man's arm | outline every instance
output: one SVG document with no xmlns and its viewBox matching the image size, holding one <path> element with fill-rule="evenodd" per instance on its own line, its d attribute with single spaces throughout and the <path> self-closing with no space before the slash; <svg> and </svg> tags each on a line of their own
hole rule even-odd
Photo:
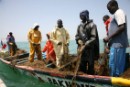
<svg viewBox="0 0 130 87">
<path fill-rule="evenodd" d="M 76 42 L 78 45 L 78 40 L 80 39 L 79 34 L 79 27 L 78 25 L 77 31 L 75 37 Z"/>
<path fill-rule="evenodd" d="M 110 39 L 122 33 L 125 29 L 125 24 L 121 24 L 123 25 L 119 25 L 118 30 L 110 36 L 107 38 Z"/>
<path fill-rule="evenodd" d="M 30 32 L 29 30 L 28 34 L 27 38 L 28 36 L 28 40 L 31 44 L 32 41 L 31 40 L 31 32 L 30 34 L 31 30 Z"/>
<path fill-rule="evenodd" d="M 56 38 L 56 29 L 54 29 L 50 34 L 50 40 L 54 45 L 58 45 L 60 43 Z"/>
<path fill-rule="evenodd" d="M 66 42 L 67 40 L 66 44 L 69 44 L 70 37 L 68 31 L 66 30 L 65 29 L 66 33 Z"/>
<path fill-rule="evenodd" d="M 85 42 L 85 45 L 88 46 L 93 43 L 96 39 L 96 32 L 97 28 L 95 24 L 92 25 L 92 26 L 90 39 Z"/>
</svg>

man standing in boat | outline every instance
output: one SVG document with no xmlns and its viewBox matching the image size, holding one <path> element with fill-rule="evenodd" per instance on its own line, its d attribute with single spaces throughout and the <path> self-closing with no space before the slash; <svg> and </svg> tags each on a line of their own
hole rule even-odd
<svg viewBox="0 0 130 87">
<path fill-rule="evenodd" d="M 7 40 L 8 48 L 10 56 L 11 56 L 15 55 L 17 48 L 15 41 L 15 39 L 12 32 L 9 32 L 9 34 L 6 39 Z"/>
<path fill-rule="evenodd" d="M 39 25 L 36 23 L 35 23 L 33 28 L 29 31 L 28 35 L 28 39 L 30 46 L 30 55 L 29 60 L 30 62 L 34 62 L 34 56 L 35 52 L 36 52 L 38 60 L 41 60 L 42 59 L 41 48 L 41 42 L 42 38 L 41 33 L 39 30 Z"/>
<path fill-rule="evenodd" d="M 67 63 L 66 62 L 68 57 L 69 50 L 68 48 L 69 42 L 69 35 L 67 31 L 63 26 L 63 23 L 61 19 L 60 18 L 57 22 L 57 26 L 55 28 L 51 33 L 51 39 L 50 40 L 52 41 L 54 48 L 54 50 L 56 54 L 56 64 L 59 69 L 63 64 Z"/>
<path fill-rule="evenodd" d="M 121 75 L 124 71 L 125 67 L 126 55 L 126 48 L 128 47 L 128 43 L 127 28 L 127 23 L 126 16 L 123 10 L 121 9 L 119 9 L 118 4 L 116 0 L 112 0 L 108 2 L 107 7 L 107 8 L 109 11 L 113 16 L 112 21 L 111 19 L 110 25 L 108 31 L 108 36 L 105 38 L 104 39 L 105 42 L 108 42 L 109 40 L 110 48 L 110 57 L 109 62 L 110 76 L 117 76 Z"/>
<path fill-rule="evenodd" d="M 96 25 L 94 24 L 92 20 L 89 19 L 89 11 L 87 10 L 83 11 L 80 13 L 81 25 L 80 23 L 77 29 L 77 32 L 75 38 L 76 36 L 76 42 L 78 45 L 78 49 L 81 53 L 82 54 L 81 57 L 79 70 L 85 73 L 92 74 L 94 74 L 94 58 L 97 58 L 99 55 L 99 41 L 97 29 Z"/>
</svg>

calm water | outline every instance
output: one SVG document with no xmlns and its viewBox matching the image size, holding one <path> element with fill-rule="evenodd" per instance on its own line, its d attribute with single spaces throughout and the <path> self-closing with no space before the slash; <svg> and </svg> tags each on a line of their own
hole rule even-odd
<svg viewBox="0 0 130 87">
<path fill-rule="evenodd" d="M 36 79 L 33 78 L 25 75 L 21 75 L 18 71 L 14 70 L 13 71 L 10 67 L 6 67 L 6 65 L 5 65 L 0 62 L 0 80 L 1 78 L 4 82 L 6 86 L 7 87 L 57 87 L 51 84 L 45 83 L 43 83 L 41 82 Z M 29 46 L 28 42 L 17 42 L 17 46 L 22 49 L 25 49 L 28 53 L 29 51 Z M 71 53 L 76 53 L 77 46 L 75 42 L 76 41 L 71 41 L 69 45 L 70 54 Z M 100 52 L 103 52 L 103 47 L 104 49 L 103 45 L 104 46 L 102 41 L 100 41 Z M 45 42 L 42 42 L 42 49 L 45 44 Z M 128 48 L 127 51 L 128 52 L 130 53 L 130 48 Z M 130 40 L 129 41 L 130 43 Z"/>
<path fill-rule="evenodd" d="M 76 40 L 71 40 L 69 46 L 69 50 L 71 54 L 73 54 L 77 53 L 77 45 L 75 41 Z M 22 49 L 25 49 L 28 53 L 29 51 L 29 46 L 28 42 L 17 42 L 18 47 Z M 102 40 L 100 40 L 100 53 L 102 53 L 104 49 L 104 44 Z M 44 42 L 42 42 L 41 47 L 43 50 L 43 48 L 45 44 L 45 40 Z M 130 52 L 130 48 L 129 49 L 128 47 L 127 52 Z M 129 42 L 130 44 L 130 39 Z"/>
</svg>

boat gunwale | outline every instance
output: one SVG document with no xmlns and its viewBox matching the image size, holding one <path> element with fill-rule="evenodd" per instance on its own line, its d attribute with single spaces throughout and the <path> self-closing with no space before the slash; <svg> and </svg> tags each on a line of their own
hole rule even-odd
<svg viewBox="0 0 130 87">
<path fill-rule="evenodd" d="M 64 79 L 64 78 L 69 80 L 73 78 L 73 75 L 64 75 L 60 73 L 55 73 L 50 71 L 38 70 L 29 66 L 25 66 L 17 65 L 14 66 L 11 64 L 12 63 L 1 58 L 0 59 L 1 61 L 7 64 L 16 68 L 16 69 L 20 69 L 28 71 L 33 73 L 42 74 L 54 77 L 56 77 Z M 84 75 L 77 75 L 75 80 L 77 81 L 88 82 L 92 82 L 96 83 L 107 84 L 111 85 L 112 84 L 111 81 L 111 77 L 107 76 L 92 75 L 82 74 Z"/>
<path fill-rule="evenodd" d="M 78 81 L 83 82 L 87 82 L 87 83 L 91 82 L 95 84 L 99 84 L 97 83 L 102 84 L 111 85 L 126 86 L 130 86 L 130 80 L 126 78 L 116 77 L 106 76 L 92 75 L 85 74 L 81 75 L 77 75 L 75 80 Z M 64 79 L 64 78 L 69 80 L 71 79 L 72 81 L 73 75 L 64 75 L 60 73 L 55 73 L 50 71 L 40 70 L 39 70 L 35 68 L 33 68 L 29 66 L 15 65 L 11 64 L 11 62 L 6 60 L 2 58 L 0 58 L 0 62 L 1 61 L 6 64 L 11 66 L 17 69 L 21 69 L 29 72 L 36 75 L 37 78 L 41 80 L 41 79 L 42 78 L 35 74 L 42 74 L 47 75 L 52 77 L 56 77 Z M 117 81 L 119 80 L 122 79 L 122 81 L 121 81 Z M 124 79 L 126 82 L 123 81 Z"/>
</svg>

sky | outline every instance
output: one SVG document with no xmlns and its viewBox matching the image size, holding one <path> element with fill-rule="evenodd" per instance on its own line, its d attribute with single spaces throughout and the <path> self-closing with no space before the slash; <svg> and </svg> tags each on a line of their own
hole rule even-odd
<svg viewBox="0 0 130 87">
<path fill-rule="evenodd" d="M 107 14 L 111 16 L 112 16 L 108 11 L 106 6 L 109 1 L 110 0 L 0 0 L 0 39 L 5 40 L 9 32 L 13 32 L 14 37 L 15 35 L 16 42 L 23 41 L 27 41 L 27 35 L 31 27 L 33 27 L 34 22 L 35 23 L 38 23 L 40 26 L 40 30 L 42 34 L 42 39 L 43 41 L 46 40 L 46 33 L 51 32 L 52 30 L 56 25 L 56 23 L 58 19 L 62 19 L 64 27 L 68 31 L 70 35 L 70 39 L 73 40 L 75 39 L 75 35 L 77 30 L 77 26 L 79 25 L 81 21 L 79 17 L 79 13 L 84 10 L 88 10 L 90 15 L 90 19 L 93 19 L 94 22 L 97 26 L 99 37 L 101 39 L 103 39 L 106 35 L 105 26 L 102 20 L 102 17 Z M 119 5 L 119 8 L 123 9 L 127 16 L 128 26 L 128 36 L 130 39 L 130 11 L 128 10 L 130 7 L 130 0 L 117 0 Z"/>
</svg>

